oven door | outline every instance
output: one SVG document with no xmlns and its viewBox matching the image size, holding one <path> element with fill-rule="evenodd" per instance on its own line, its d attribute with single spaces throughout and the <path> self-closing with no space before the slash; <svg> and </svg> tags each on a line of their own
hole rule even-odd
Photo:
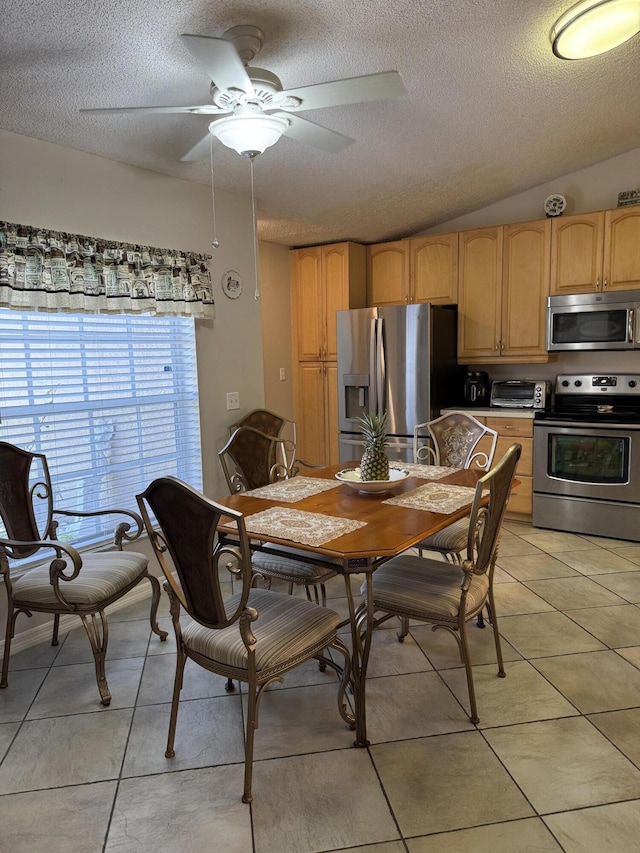
<svg viewBox="0 0 640 853">
<path fill-rule="evenodd" d="M 534 424 L 534 493 L 632 503 L 640 503 L 640 426 L 631 427 L 623 425 L 574 424 L 565 422 L 544 421 Z"/>
</svg>

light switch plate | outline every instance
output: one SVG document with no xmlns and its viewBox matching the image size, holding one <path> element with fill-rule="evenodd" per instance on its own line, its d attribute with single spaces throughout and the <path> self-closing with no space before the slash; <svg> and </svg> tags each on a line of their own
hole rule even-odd
<svg viewBox="0 0 640 853">
<path fill-rule="evenodd" d="M 239 408 L 239 392 L 228 392 L 226 396 L 227 410 L 233 410 Z"/>
</svg>

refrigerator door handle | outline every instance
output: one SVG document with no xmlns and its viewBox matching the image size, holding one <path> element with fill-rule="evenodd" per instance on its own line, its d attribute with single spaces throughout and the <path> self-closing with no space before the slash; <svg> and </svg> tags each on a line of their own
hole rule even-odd
<svg viewBox="0 0 640 853">
<path fill-rule="evenodd" d="M 385 391 L 386 385 L 386 359 L 384 343 L 384 321 L 381 317 L 377 322 L 376 335 L 376 351 L 377 355 L 376 362 L 377 366 L 376 375 L 376 412 L 381 415 L 386 407 Z"/>
<path fill-rule="evenodd" d="M 378 412 L 378 382 L 377 337 L 377 330 L 378 320 L 374 318 L 371 322 L 370 344 L 369 351 L 370 367 L 369 371 L 370 375 L 370 384 L 369 389 L 370 393 L 369 406 L 369 412 L 374 413 Z"/>
</svg>

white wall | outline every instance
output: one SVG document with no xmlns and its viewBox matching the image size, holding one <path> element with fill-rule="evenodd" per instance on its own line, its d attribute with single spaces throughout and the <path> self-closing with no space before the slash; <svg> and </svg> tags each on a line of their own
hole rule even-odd
<svg viewBox="0 0 640 853">
<path fill-rule="evenodd" d="M 244 412 L 264 404 L 261 304 L 254 299 L 255 281 L 250 197 L 217 190 L 215 198 L 219 248 L 212 251 L 211 188 L 0 130 L 0 216 L 2 220 L 147 245 L 196 251 L 213 255 L 211 267 L 217 318 L 211 321 L 195 321 L 201 413 L 201 429 L 205 493 L 213 497 L 227 492 L 217 455 L 226 438 L 226 426 Z M 239 272 L 244 284 L 243 294 L 236 301 L 224 297 L 220 284 L 222 273 L 230 268 Z M 240 411 L 226 411 L 226 394 L 229 390 L 240 392 Z"/>
<path fill-rule="evenodd" d="M 560 193 L 566 196 L 567 206 L 563 215 L 568 215 L 617 207 L 618 192 L 640 188 L 640 147 L 629 152 L 553 180 L 463 216 L 450 220 L 422 233 L 441 233 L 545 218 L 543 206 L 545 200 L 550 194 Z"/>
<path fill-rule="evenodd" d="M 290 419 L 294 418 L 293 400 L 292 349 L 290 295 L 290 251 L 287 247 L 276 244 L 263 242 L 260 246 L 260 264 L 264 374 L 265 407 Z M 281 381 L 280 374 L 282 368 L 285 372 L 285 379 Z"/>
</svg>

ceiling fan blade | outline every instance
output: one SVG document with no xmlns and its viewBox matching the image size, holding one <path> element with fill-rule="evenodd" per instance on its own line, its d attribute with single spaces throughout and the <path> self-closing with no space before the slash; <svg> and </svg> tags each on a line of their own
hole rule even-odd
<svg viewBox="0 0 640 853">
<path fill-rule="evenodd" d="M 284 134 L 295 140 L 315 147 L 329 153 L 337 153 L 343 150 L 355 142 L 355 140 L 296 115 L 292 115 L 287 112 L 280 112 L 279 115 L 286 117 L 290 124 Z"/>
<path fill-rule="evenodd" d="M 221 38 L 183 34 L 180 36 L 188 48 L 208 73 L 211 79 L 219 89 L 226 91 L 233 89 L 238 89 L 250 96 L 254 95 L 254 89 L 241 58 L 232 42 Z"/>
<path fill-rule="evenodd" d="M 288 106 L 282 107 L 288 112 L 293 112 L 369 101 L 381 99 L 395 98 L 406 94 L 406 89 L 400 75 L 397 71 L 383 72 L 291 89 L 282 92 L 278 97 L 294 97 L 301 100 L 301 105 L 292 107 Z"/>
<path fill-rule="evenodd" d="M 211 133 L 206 133 L 208 134 L 204 137 L 180 158 L 182 162 L 187 162 L 205 160 L 209 161 L 211 150 Z"/>
<path fill-rule="evenodd" d="M 201 114 L 222 115 L 229 114 L 232 110 L 225 108 L 220 108 L 213 104 L 206 105 L 184 106 L 158 106 L 136 107 L 106 108 L 83 108 L 78 111 L 82 113 L 95 114 L 105 113 L 108 114 L 124 114 L 132 112 L 147 114 L 165 114 L 174 113 L 181 114 Z"/>
</svg>

